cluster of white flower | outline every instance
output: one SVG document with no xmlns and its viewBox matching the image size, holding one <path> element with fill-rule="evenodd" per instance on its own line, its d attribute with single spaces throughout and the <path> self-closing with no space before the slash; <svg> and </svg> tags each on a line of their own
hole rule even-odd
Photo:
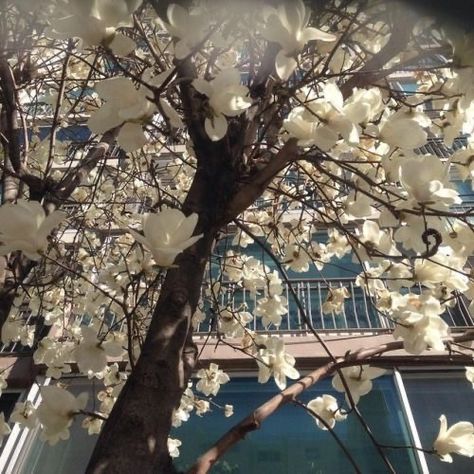
<svg viewBox="0 0 474 474">
<path fill-rule="evenodd" d="M 456 210 L 462 199 L 450 174 L 454 168 L 463 181 L 474 179 L 474 140 L 468 137 L 447 161 L 421 149 L 432 135 L 449 147 L 460 133 L 469 134 L 474 130 L 473 36 L 451 39 L 455 60 L 441 72 L 432 68 L 416 75 L 417 93 L 402 99 L 383 87 L 367 86 L 346 90 L 344 70 L 352 74 L 389 42 L 390 30 L 386 22 L 360 24 L 356 32 L 344 31 L 336 21 L 324 32 L 302 0 L 291 1 L 274 8 L 248 5 L 248 12 L 227 1 L 225 13 L 212 1 L 195 2 L 189 9 L 173 3 L 167 9 L 167 22 L 153 21 L 157 35 L 147 34 L 146 42 L 134 42 L 141 34 L 129 31 L 142 0 L 67 0 L 49 3 L 49 39 L 80 38 L 80 47 L 72 40 L 64 69 L 65 93 L 52 86 L 35 94 L 17 87 L 23 105 L 35 98 L 50 109 L 58 106 L 58 131 L 78 112 L 63 105 L 80 90 L 80 114 L 87 113 L 89 131 L 100 136 L 118 128 L 117 143 L 128 155 L 111 166 L 110 156 L 99 159 L 97 168 L 87 173 L 69 198 L 78 208 L 70 213 L 50 209 L 49 196 L 39 203 L 30 188 L 30 201 L 22 199 L 0 206 L 0 258 L 0 280 L 19 252 L 34 263 L 34 279 L 27 281 L 27 295 L 18 294 L 1 331 L 1 343 L 35 347 L 36 327 L 22 316 L 23 305 L 52 328 L 49 335 L 37 343 L 33 362 L 46 366 L 46 376 L 58 379 L 74 369 L 104 384 L 98 394 L 100 417 L 85 412 L 86 399 L 58 386 L 43 387 L 38 408 L 28 401 L 17 404 L 10 420 L 30 429 L 41 423 L 43 438 L 52 444 L 67 438 L 74 416 L 84 414 L 83 426 L 90 434 L 99 433 L 104 417 L 110 413 L 127 378 L 117 364 L 131 362 L 139 355 L 151 312 L 160 295 L 162 275 L 179 264 L 181 254 L 201 247 L 207 215 L 179 211 L 189 195 L 196 173 L 206 172 L 205 150 L 219 150 L 226 165 L 237 179 L 228 189 L 239 190 L 277 162 L 277 152 L 296 142 L 298 154 L 274 172 L 258 204 L 237 215 L 238 228 L 219 260 L 211 254 L 210 283 L 190 321 L 194 328 L 206 320 L 208 303 L 215 313 L 218 338 L 241 339 L 239 348 L 258 361 L 258 382 L 265 383 L 273 377 L 280 391 L 300 375 L 282 337 L 257 334 L 247 327 L 259 316 L 265 329 L 278 329 L 289 310 L 285 285 L 264 254 L 271 250 L 282 271 L 301 273 L 320 271 L 351 253 L 363 270 L 355 281 L 372 299 L 379 314 L 394 324 L 393 337 L 402 341 L 406 353 L 419 355 L 428 350 L 444 352 L 452 334 L 442 314 L 454 306 L 460 293 L 474 302 L 474 285 L 468 259 L 474 252 L 472 212 Z M 51 180 L 43 188 L 51 191 L 70 181 L 63 169 L 86 159 L 84 150 L 64 159 L 69 143 L 41 137 L 34 122 L 26 153 L 32 178 Z M 188 420 L 193 409 L 200 416 L 211 410 L 215 397 L 230 378 L 216 363 L 197 370 L 196 390 L 209 400 L 186 388 L 171 422 L 176 427 Z M 347 405 L 358 404 L 384 370 L 363 364 L 340 369 L 332 378 L 333 389 L 345 394 Z M 443 461 L 451 462 L 451 453 L 474 456 L 474 429 L 470 422 L 458 422 L 449 429 L 444 414 L 434 449 Z M 334 396 L 325 394 L 306 404 L 321 429 L 330 429 L 347 417 Z M 320 315 L 343 313 L 349 287 L 330 285 Z M 265 84 L 259 83 L 260 51 L 273 50 Z M 56 55 L 42 45 L 31 52 L 31 61 L 43 56 L 45 65 Z M 54 234 L 67 217 L 71 228 L 63 243 Z M 168 438 L 170 456 L 178 457 L 181 441 Z M 53 70 L 39 65 L 38 77 L 54 77 Z M 0 414 L 0 439 L 11 429 Z M 438 116 L 423 109 L 428 100 L 435 101 Z M 474 385 L 474 368 L 466 367 L 466 379 Z M 262 259 L 252 253 L 256 238 L 262 250 Z M 112 69 L 108 61 L 111 52 L 120 57 Z M 187 151 L 173 151 L 174 137 Z M 121 61 L 136 60 L 137 67 L 123 67 Z M 205 143 L 204 150 L 194 150 L 196 138 Z M 225 417 L 233 413 L 232 405 L 223 406 Z M 249 294 L 249 306 L 236 300 Z M 130 77 L 115 76 L 122 67 Z M 189 61 L 191 74 L 181 75 Z M 87 91 L 90 81 L 95 81 L 94 92 Z M 0 392 L 7 385 L 0 375 Z M 329 52 L 340 38 L 340 48 Z M 162 170 L 159 157 L 168 160 Z"/>
</svg>

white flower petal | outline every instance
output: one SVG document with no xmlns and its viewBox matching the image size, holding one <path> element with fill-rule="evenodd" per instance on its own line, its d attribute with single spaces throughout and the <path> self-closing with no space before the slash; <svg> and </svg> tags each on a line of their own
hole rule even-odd
<svg viewBox="0 0 474 474">
<path fill-rule="evenodd" d="M 219 115 L 212 118 L 213 119 L 205 118 L 205 130 L 207 134 L 212 141 L 219 141 L 224 137 L 227 132 L 227 120 L 224 115 Z"/>
</svg>

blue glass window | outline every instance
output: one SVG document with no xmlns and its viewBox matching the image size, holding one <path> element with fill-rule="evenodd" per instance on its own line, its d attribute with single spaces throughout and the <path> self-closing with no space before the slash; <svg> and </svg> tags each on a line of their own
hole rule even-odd
<svg viewBox="0 0 474 474">
<path fill-rule="evenodd" d="M 427 449 L 432 449 L 433 443 L 439 432 L 440 423 L 438 418 L 442 414 L 446 415 L 449 427 L 460 421 L 467 421 L 474 422 L 473 410 L 474 404 L 474 392 L 471 385 L 466 379 L 463 373 L 436 373 L 430 374 L 403 374 L 403 380 L 422 446 Z M 427 455 L 426 459 L 431 474 L 471 474 L 474 470 L 474 460 L 453 454 L 453 464 L 442 462 L 435 456 Z"/>
<path fill-rule="evenodd" d="M 263 423 L 261 429 L 251 433 L 242 441 L 232 448 L 212 470 L 212 474 L 231 473 L 259 474 L 266 473 L 278 474 L 331 473 L 348 473 L 354 471 L 340 448 L 329 433 L 318 429 L 311 417 L 299 407 L 288 405 L 283 407 Z M 235 412 L 232 418 L 225 418 L 221 410 L 216 409 L 200 418 L 195 415 L 171 434 L 183 442 L 178 465 L 182 470 L 187 467 L 227 430 L 278 391 L 272 382 L 262 385 L 249 378 L 235 378 L 223 386 L 214 401 L 221 405 L 233 403 Z M 393 445 L 405 445 L 411 443 L 392 378 L 387 376 L 374 381 L 374 391 L 361 399 L 360 408 L 367 422 L 380 442 Z M 386 473 L 387 469 L 356 418 L 351 414 L 346 420 L 337 424 L 335 430 L 355 459 L 363 473 Z M 413 452 L 395 449 L 386 451 L 397 472 L 406 474 L 419 472 Z M 325 393 L 332 393 L 341 402 L 343 397 L 332 390 L 330 380 L 323 380 L 302 395 L 301 400 L 306 402 Z"/>
</svg>

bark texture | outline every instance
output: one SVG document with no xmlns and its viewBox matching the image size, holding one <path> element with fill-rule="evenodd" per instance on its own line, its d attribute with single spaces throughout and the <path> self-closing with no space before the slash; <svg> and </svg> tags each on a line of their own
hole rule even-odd
<svg viewBox="0 0 474 474">
<path fill-rule="evenodd" d="M 207 231 L 202 239 L 190 250 L 182 254 L 177 261 L 179 268 L 169 271 L 158 303 L 155 309 L 150 327 L 140 356 L 133 372 L 122 391 L 105 427 L 100 436 L 86 472 L 96 474 L 122 474 L 134 472 L 146 473 L 176 473 L 167 449 L 167 440 L 171 425 L 172 412 L 179 402 L 193 367 L 196 353 L 188 338 L 190 320 L 198 302 L 205 264 L 214 238 L 213 231 Z"/>
</svg>

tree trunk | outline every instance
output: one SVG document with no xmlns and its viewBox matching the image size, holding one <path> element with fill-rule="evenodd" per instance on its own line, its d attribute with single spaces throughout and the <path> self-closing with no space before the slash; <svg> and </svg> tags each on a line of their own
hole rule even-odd
<svg viewBox="0 0 474 474">
<path fill-rule="evenodd" d="M 121 393 L 99 438 L 86 472 L 90 474 L 122 474 L 136 472 L 145 473 L 176 473 L 168 452 L 167 440 L 171 425 L 172 413 L 179 403 L 193 368 L 196 352 L 189 334 L 191 318 L 199 300 L 204 270 L 215 236 L 213 230 L 208 230 L 197 244 L 183 253 L 176 261 L 178 268 L 169 271 L 165 280 L 160 298 L 153 314 L 152 321 L 137 364 Z"/>
</svg>

